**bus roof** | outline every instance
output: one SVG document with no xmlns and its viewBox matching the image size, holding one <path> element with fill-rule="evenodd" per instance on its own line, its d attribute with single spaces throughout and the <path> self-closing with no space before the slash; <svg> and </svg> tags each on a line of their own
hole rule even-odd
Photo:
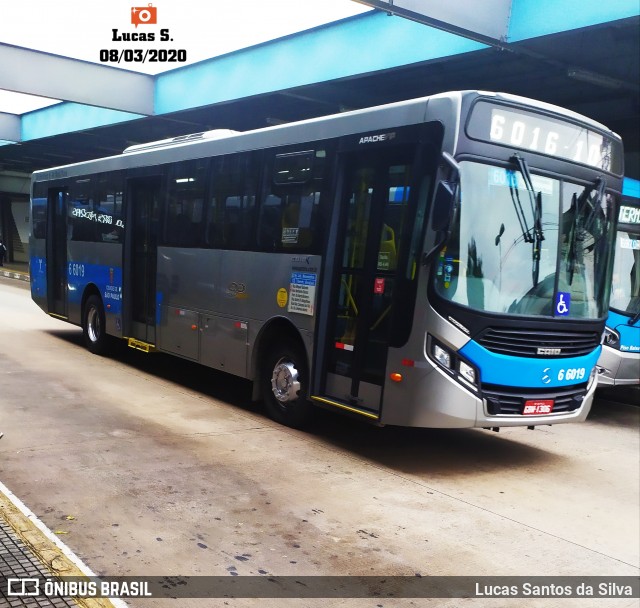
<svg viewBox="0 0 640 608">
<path fill-rule="evenodd" d="M 39 170 L 33 173 L 32 181 L 41 181 L 96 172 L 150 166 L 180 160 L 186 160 L 228 153 L 242 152 L 274 146 L 282 146 L 333 138 L 363 132 L 405 125 L 416 124 L 429 120 L 458 117 L 452 110 L 459 110 L 463 97 L 480 97 L 527 105 L 588 125 L 619 139 L 617 135 L 605 126 L 587 117 L 554 105 L 510 94 L 470 90 L 441 93 L 435 95 L 329 115 L 242 132 L 225 129 L 196 133 L 132 146 L 125 149 L 122 154 Z M 435 111 L 427 116 L 427 107 Z"/>
</svg>

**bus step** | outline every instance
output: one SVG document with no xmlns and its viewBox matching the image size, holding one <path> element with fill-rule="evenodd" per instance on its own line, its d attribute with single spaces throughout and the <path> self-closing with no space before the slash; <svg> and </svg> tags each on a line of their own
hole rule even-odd
<svg viewBox="0 0 640 608">
<path fill-rule="evenodd" d="M 315 401 L 322 404 L 332 406 L 353 414 L 358 414 L 375 421 L 379 420 L 379 416 L 373 412 L 367 411 L 363 408 L 355 406 L 352 404 L 348 404 L 337 400 L 319 396 L 311 396 L 311 400 Z"/>
<path fill-rule="evenodd" d="M 147 353 L 153 352 L 155 350 L 155 346 L 151 344 L 138 340 L 134 338 L 128 338 L 128 346 L 137 350 Z"/>
</svg>

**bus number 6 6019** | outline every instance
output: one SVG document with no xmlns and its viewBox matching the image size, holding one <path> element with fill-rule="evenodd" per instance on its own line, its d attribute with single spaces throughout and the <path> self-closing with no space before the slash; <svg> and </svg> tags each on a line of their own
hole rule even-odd
<svg viewBox="0 0 640 608">
<path fill-rule="evenodd" d="M 558 380 L 561 381 L 564 379 L 569 380 L 581 380 L 585 378 L 586 372 L 585 368 L 570 368 L 568 369 L 560 369 L 558 373 Z"/>
</svg>

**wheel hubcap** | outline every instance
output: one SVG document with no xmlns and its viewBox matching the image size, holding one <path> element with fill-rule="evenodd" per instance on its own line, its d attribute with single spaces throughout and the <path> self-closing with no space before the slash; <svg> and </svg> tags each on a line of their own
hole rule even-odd
<svg viewBox="0 0 640 608">
<path fill-rule="evenodd" d="M 98 311 L 93 307 L 88 311 L 87 322 L 87 332 L 89 337 L 92 342 L 96 342 L 99 338 L 101 330 L 100 325 L 100 321 Z"/>
<path fill-rule="evenodd" d="M 276 365 L 273 371 L 271 382 L 273 394 L 278 401 L 282 403 L 293 401 L 297 399 L 300 388 L 299 374 L 297 369 L 292 362 L 281 359 Z"/>
</svg>

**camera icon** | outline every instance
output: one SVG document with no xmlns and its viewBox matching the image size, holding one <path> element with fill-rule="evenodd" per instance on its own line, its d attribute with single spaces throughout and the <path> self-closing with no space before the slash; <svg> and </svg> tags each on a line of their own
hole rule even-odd
<svg viewBox="0 0 640 608">
<path fill-rule="evenodd" d="M 131 22 L 136 27 L 140 24 L 157 24 L 157 7 L 153 7 L 151 3 L 146 7 L 131 7 Z"/>
<path fill-rule="evenodd" d="M 28 596 L 39 596 L 40 592 L 39 586 L 40 584 L 40 580 L 36 578 L 7 578 L 7 596 L 27 597 Z"/>
</svg>

